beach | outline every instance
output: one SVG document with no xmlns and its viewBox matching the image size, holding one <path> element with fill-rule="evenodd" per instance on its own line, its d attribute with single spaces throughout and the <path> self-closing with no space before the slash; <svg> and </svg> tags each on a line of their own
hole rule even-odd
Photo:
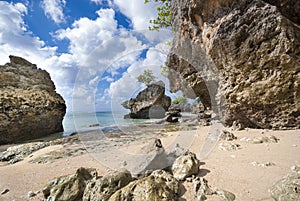
<svg viewBox="0 0 300 201">
<path fill-rule="evenodd" d="M 189 150 L 197 155 L 201 162 L 199 176 L 204 177 L 212 188 L 223 189 L 231 192 L 235 194 L 237 200 L 249 201 L 256 200 L 272 200 L 270 193 L 270 188 L 279 180 L 290 172 L 291 165 L 300 165 L 300 130 L 284 130 L 280 131 L 255 129 L 247 129 L 239 131 L 230 131 L 238 138 L 232 141 L 220 140 L 216 144 L 206 158 L 200 158 L 201 150 L 206 142 L 206 138 L 211 129 L 211 126 L 197 126 L 196 129 L 172 131 L 163 131 L 158 134 L 154 134 L 148 138 L 142 138 L 135 140 L 130 140 L 125 143 L 121 143 L 119 135 L 118 140 L 119 144 L 113 146 L 121 152 L 133 155 L 139 153 L 141 148 L 148 143 L 151 138 L 160 138 L 163 146 L 166 150 L 176 143 L 178 139 L 189 137 L 190 145 Z M 98 156 L 88 147 L 86 142 L 80 140 L 69 143 L 48 146 L 33 153 L 26 157 L 21 161 L 14 164 L 7 164 L 7 162 L 1 162 L 0 169 L 0 191 L 4 194 L 0 195 L 0 200 L 39 200 L 43 199 L 42 190 L 48 181 L 56 177 L 74 173 L 80 167 L 96 168 L 99 175 L 103 176 L 114 170 L 105 163 L 104 160 Z M 77 150 L 74 154 L 70 154 L 57 159 L 50 160 L 45 163 L 30 163 L 28 162 L 54 152 L 52 151 L 68 150 L 70 153 L 72 149 Z M 193 186 L 191 182 L 188 180 L 183 182 L 185 190 L 180 200 L 195 200 L 192 191 Z M 104 148 L 101 156 L 106 155 L 112 165 L 115 156 L 108 152 Z M 239 144 L 238 148 L 228 151 L 224 149 L 226 143 Z M 271 136 L 278 141 L 260 142 L 256 140 L 270 137 Z M 207 200 L 212 201 L 220 200 L 220 197 L 213 195 L 207 197 Z M 29 198 L 27 194 L 34 191 L 35 196 Z"/>
</svg>

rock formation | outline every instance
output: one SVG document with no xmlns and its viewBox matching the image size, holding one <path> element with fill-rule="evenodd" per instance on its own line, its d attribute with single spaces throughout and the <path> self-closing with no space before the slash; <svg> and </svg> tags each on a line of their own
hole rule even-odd
<svg viewBox="0 0 300 201">
<path fill-rule="evenodd" d="M 170 88 L 173 93 L 181 89 L 186 96 L 192 98 L 199 97 L 205 108 L 210 108 L 230 127 L 234 122 L 245 127 L 282 129 L 287 128 L 299 127 L 300 123 L 300 30 L 299 0 L 282 0 L 276 1 L 270 0 L 172 0 L 173 19 L 172 24 L 175 35 L 168 60 Z"/>
<path fill-rule="evenodd" d="M 300 167 L 298 166 L 292 166 L 291 170 L 293 171 L 285 177 L 280 180 L 273 185 L 271 189 L 271 194 L 275 201 L 283 201 L 300 200 Z"/>
<path fill-rule="evenodd" d="M 63 131 L 62 120 L 66 111 L 66 106 L 62 97 L 56 93 L 54 84 L 51 80 L 50 75 L 44 70 L 38 69 L 36 65 L 29 62 L 22 58 L 14 56 L 10 56 L 10 62 L 0 67 L 0 138 L 0 144 L 9 143 L 41 137 L 50 134 Z"/>
<path fill-rule="evenodd" d="M 146 89 L 145 89 L 138 94 L 136 98 L 132 98 L 122 103 L 122 106 L 127 109 L 130 109 L 131 112 L 127 115 L 126 114 L 125 118 L 141 119 L 157 118 L 161 118 L 165 117 L 165 113 L 168 109 L 171 104 L 171 98 L 165 95 L 165 84 L 161 81 L 149 85 Z"/>
</svg>

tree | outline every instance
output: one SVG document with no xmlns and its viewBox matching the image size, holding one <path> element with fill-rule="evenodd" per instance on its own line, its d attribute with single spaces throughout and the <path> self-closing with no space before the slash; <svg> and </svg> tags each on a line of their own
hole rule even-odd
<svg viewBox="0 0 300 201">
<path fill-rule="evenodd" d="M 187 99 L 184 97 L 180 97 L 182 96 L 178 97 L 172 101 L 173 104 L 186 103 Z"/>
<path fill-rule="evenodd" d="M 143 83 L 147 85 L 149 85 L 155 81 L 156 79 L 156 77 L 154 76 L 152 71 L 150 70 L 144 70 L 143 74 L 142 74 L 137 77 L 137 81 Z"/>
<path fill-rule="evenodd" d="M 160 6 L 156 7 L 157 11 L 158 11 L 157 18 L 155 19 L 150 19 L 152 20 L 148 21 L 154 25 L 148 29 L 153 30 L 159 31 L 160 28 L 166 28 L 171 26 L 172 17 L 171 6 L 171 0 L 152 0 L 152 1 L 156 2 L 160 2 Z M 149 3 L 151 0 L 145 0 L 145 4 Z"/>
</svg>

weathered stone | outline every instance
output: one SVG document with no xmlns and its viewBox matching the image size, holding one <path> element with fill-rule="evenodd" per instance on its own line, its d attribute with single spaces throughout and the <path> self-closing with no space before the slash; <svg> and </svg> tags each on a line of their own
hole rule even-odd
<svg viewBox="0 0 300 201">
<path fill-rule="evenodd" d="M 281 0 L 277 1 L 267 0 L 240 1 L 236 0 L 172 0 L 172 10 L 173 15 L 172 24 L 175 34 L 168 60 L 170 88 L 172 92 L 183 90 L 185 97 L 199 97 L 205 107 L 212 109 L 229 127 L 235 121 L 243 127 L 266 128 L 273 128 L 278 129 L 299 127 L 300 123 L 300 58 L 300 45 L 299 11 L 299 4 L 297 0 Z"/>
<path fill-rule="evenodd" d="M 272 186 L 271 190 L 271 194 L 273 198 L 277 201 L 293 201 L 300 200 L 300 172 L 298 171 L 294 171 L 282 179 Z"/>
<path fill-rule="evenodd" d="M 199 173 L 200 161 L 199 161 L 194 153 L 188 152 L 188 153 L 182 156 L 178 157 L 175 161 L 172 166 L 172 172 L 175 178 L 179 180 L 183 180 L 188 177 L 192 175 L 195 175 Z"/>
<path fill-rule="evenodd" d="M 253 143 L 255 144 L 268 143 L 278 143 L 279 139 L 274 136 L 269 136 L 267 137 L 258 137 L 253 139 Z"/>
<path fill-rule="evenodd" d="M 211 187 L 208 185 L 208 181 L 205 179 L 201 177 L 196 177 L 193 181 L 193 194 L 196 199 L 200 201 L 203 201 L 207 199 L 207 196 L 216 195 L 220 196 L 224 201 L 234 201 L 235 199 L 235 195 L 232 193 L 228 191 L 224 190 L 215 190 Z"/>
<path fill-rule="evenodd" d="M 118 190 L 124 187 L 129 184 L 132 180 L 132 176 L 131 176 L 130 172 L 123 170 L 125 171 L 120 171 L 111 173 L 99 179 L 94 180 L 88 183 L 83 195 L 83 201 L 107 201 L 111 196 L 113 194 Z"/>
<path fill-rule="evenodd" d="M 131 112 L 127 115 L 124 116 L 124 118 L 142 119 L 157 118 L 163 118 L 165 117 L 165 113 L 168 109 L 171 104 L 171 98 L 165 95 L 165 84 L 161 81 L 149 85 L 145 90 L 144 90 L 139 93 L 136 98 L 132 98 L 129 100 L 122 103 L 122 106 L 127 109 L 130 109 Z"/>
<path fill-rule="evenodd" d="M 221 197 L 223 201 L 234 201 L 235 199 L 235 195 L 232 193 L 228 191 L 222 190 L 216 190 L 216 194 L 220 196 Z"/>
<path fill-rule="evenodd" d="M 66 111 L 66 106 L 62 97 L 56 93 L 54 84 L 51 80 L 50 75 L 44 70 L 39 69 L 33 64 L 20 57 L 10 56 L 10 62 L 0 67 L 0 97 L 1 101 L 0 106 L 0 144 L 11 143 L 36 138 L 63 131 L 62 121 Z"/>
<path fill-rule="evenodd" d="M 220 149 L 218 150 L 229 151 L 235 151 L 240 149 L 240 145 L 236 143 L 223 142 L 221 143 L 220 143 L 218 148 Z"/>
<path fill-rule="evenodd" d="M 134 181 L 129 184 L 125 187 L 119 190 L 110 197 L 109 201 L 129 201 L 133 200 L 138 201 L 144 201 L 148 200 L 155 201 L 177 201 L 179 196 L 179 182 L 170 174 L 162 170 L 155 171 L 149 176 L 139 180 Z"/>
<path fill-rule="evenodd" d="M 50 181 L 43 189 L 43 194 L 46 200 L 49 201 L 81 201 L 83 196 L 84 191 L 87 184 L 91 179 L 97 177 L 97 173 L 95 169 L 90 169 L 80 168 L 75 172 L 77 173 L 69 175 L 60 177 Z"/>
<path fill-rule="evenodd" d="M 208 181 L 202 177 L 196 177 L 193 181 L 193 194 L 197 200 L 202 201 L 206 200 L 208 198 L 205 196 L 209 195 L 212 195 L 216 193 L 215 190 L 214 190 L 208 185 Z"/>
<path fill-rule="evenodd" d="M 22 144 L 14 146 L 7 148 L 7 150 L 1 153 L 0 154 L 0 161 L 7 161 L 9 164 L 13 164 L 22 160 L 31 154 L 36 151 L 52 145 L 67 144 L 65 143 L 72 144 L 79 141 L 78 140 L 78 136 L 70 136 L 68 137 L 62 138 L 47 142 L 37 142 Z"/>
<path fill-rule="evenodd" d="M 223 129 L 219 139 L 221 140 L 230 141 L 236 140 L 237 138 L 234 134 L 228 131 L 224 130 Z"/>
</svg>

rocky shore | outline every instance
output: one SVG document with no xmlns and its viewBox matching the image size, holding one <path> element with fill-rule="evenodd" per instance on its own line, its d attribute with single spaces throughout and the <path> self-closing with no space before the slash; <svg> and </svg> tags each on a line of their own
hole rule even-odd
<svg viewBox="0 0 300 201">
<path fill-rule="evenodd" d="M 286 196 L 286 192 L 293 197 L 299 198 L 298 190 L 287 191 L 285 189 L 296 189 L 299 160 L 298 156 L 300 145 L 299 130 L 281 131 L 247 129 L 240 131 L 233 131 L 229 128 L 224 128 L 217 143 L 206 158 L 201 158 L 201 151 L 212 131 L 210 126 L 205 127 L 197 126 L 192 130 L 184 130 L 184 127 L 178 127 L 177 131 L 167 130 L 171 126 L 158 127 L 149 125 L 136 128 L 139 132 L 131 136 L 121 135 L 117 133 L 107 133 L 105 139 L 95 137 L 96 133 L 84 133 L 47 142 L 36 142 L 14 146 L 1 153 L 0 174 L 1 179 L 0 186 L 0 200 L 97 200 L 101 199 L 106 200 L 152 200 L 206 200 L 210 201 L 219 200 L 271 200 Z M 292 175 L 284 177 L 289 174 L 291 166 L 294 166 Z M 191 142 L 189 146 L 185 146 L 185 141 Z M 129 154 L 135 158 L 125 158 Z M 110 151 L 118 150 L 117 154 Z M 257 186 L 257 180 L 262 181 Z"/>
</svg>

